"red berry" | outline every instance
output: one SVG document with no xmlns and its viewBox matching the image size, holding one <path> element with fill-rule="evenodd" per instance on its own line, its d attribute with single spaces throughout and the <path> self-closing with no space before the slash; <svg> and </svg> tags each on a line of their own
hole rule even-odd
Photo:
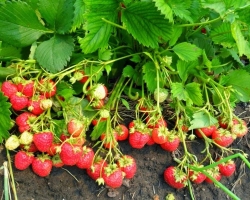
<svg viewBox="0 0 250 200">
<path fill-rule="evenodd" d="M 216 127 L 215 125 L 212 125 L 208 127 L 204 127 L 199 129 L 195 129 L 195 134 L 196 132 L 197 137 L 202 138 L 203 138 L 202 133 L 201 135 L 200 130 L 206 137 L 210 137 L 213 133 L 214 132 L 215 132 L 217 128 Z"/>
<path fill-rule="evenodd" d="M 30 129 L 30 124 L 35 120 L 36 116 L 33 114 L 28 112 L 24 112 L 22 113 L 17 117 L 15 121 L 18 126 L 19 126 L 19 130 L 21 133 L 25 131 Z"/>
<path fill-rule="evenodd" d="M 41 102 L 44 98 L 45 100 L 45 97 L 41 95 L 37 96 L 36 96 L 30 99 L 29 98 L 28 105 L 28 110 L 32 113 L 36 115 L 39 115 L 43 113 L 44 111 L 44 110 L 41 106 Z"/>
<path fill-rule="evenodd" d="M 55 154 L 52 158 L 52 163 L 53 167 L 59 168 L 63 166 L 64 166 L 64 164 L 60 158 L 60 155 L 59 154 Z"/>
<path fill-rule="evenodd" d="M 129 179 L 133 178 L 136 172 L 137 168 L 137 166 L 134 158 L 128 155 L 126 155 L 122 156 L 118 161 L 117 164 L 120 169 L 125 173 L 125 178 Z"/>
<path fill-rule="evenodd" d="M 17 111 L 19 111 L 27 107 L 28 103 L 28 98 L 26 96 L 19 92 L 15 92 L 17 93 L 12 94 L 10 98 L 10 103 L 12 104 L 12 108 Z"/>
<path fill-rule="evenodd" d="M 234 161 L 232 160 L 227 161 L 226 163 L 222 163 L 218 165 L 220 173 L 221 173 L 221 175 L 228 177 L 232 175 L 235 171 L 236 169 L 236 165 Z"/>
<path fill-rule="evenodd" d="M 17 87 L 18 91 L 25 95 L 27 97 L 32 97 L 34 95 L 35 91 L 34 86 L 34 82 L 32 81 L 24 81 L 26 82 L 17 84 Z"/>
<path fill-rule="evenodd" d="M 54 138 L 54 137 L 53 133 L 49 131 L 44 131 L 46 132 L 41 132 L 35 133 L 33 137 L 33 141 L 39 151 L 44 152 L 48 152 L 50 148 L 52 145 Z"/>
<path fill-rule="evenodd" d="M 82 132 L 83 134 L 84 128 L 84 124 L 80 121 L 76 119 L 72 119 L 68 122 L 67 127 L 68 133 L 74 137 L 78 137 Z"/>
<path fill-rule="evenodd" d="M 2 83 L 1 90 L 6 97 L 10 98 L 12 95 L 17 93 L 18 91 L 17 86 L 13 83 L 10 81 L 5 81 Z"/>
<path fill-rule="evenodd" d="M 123 177 L 122 172 L 120 168 L 111 166 L 109 165 L 104 168 L 104 172 L 102 178 L 103 176 L 104 182 L 108 187 L 115 189 L 113 188 L 117 188 L 121 187 L 123 181 Z"/>
<path fill-rule="evenodd" d="M 206 172 L 218 181 L 222 180 L 221 179 L 221 175 L 219 171 L 219 168 L 217 167 L 214 168 L 206 170 L 208 171 Z M 209 183 L 213 183 L 213 181 L 208 177 L 206 177 L 205 182 Z"/>
<path fill-rule="evenodd" d="M 162 127 L 167 127 L 167 123 L 166 120 L 163 119 L 163 117 L 158 118 L 160 119 L 154 119 L 152 116 L 151 118 L 149 117 L 146 118 L 147 126 L 149 128 L 153 128 L 151 129 L 156 128 L 158 128 L 164 126 Z"/>
<path fill-rule="evenodd" d="M 119 126 L 116 126 L 115 130 L 118 134 L 117 140 L 119 141 L 123 141 L 127 139 L 129 135 L 129 131 L 127 127 L 125 125 L 121 124 L 117 125 Z"/>
<path fill-rule="evenodd" d="M 60 150 L 60 148 L 61 144 L 59 143 L 52 143 L 52 144 L 47 152 L 49 154 L 47 155 L 53 156 L 59 152 Z"/>
<path fill-rule="evenodd" d="M 166 168 L 164 172 L 164 178 L 165 182 L 166 182 L 172 187 L 176 189 L 180 189 L 185 187 L 187 184 L 187 175 L 182 171 L 178 168 L 173 166 L 169 166 L 171 167 Z"/>
<path fill-rule="evenodd" d="M 129 134 L 129 143 L 133 148 L 140 149 L 144 147 L 147 142 L 148 142 L 150 138 L 149 134 L 140 132 L 141 131 L 134 131 L 134 132 Z"/>
<path fill-rule="evenodd" d="M 244 122 L 236 124 L 233 124 L 231 130 L 232 134 L 236 135 L 238 138 L 245 136 L 248 132 L 248 128 L 245 121 Z"/>
<path fill-rule="evenodd" d="M 199 184 L 203 182 L 204 180 L 205 182 L 206 177 L 203 173 L 194 171 L 193 170 L 189 170 L 189 179 L 194 183 Z"/>
<path fill-rule="evenodd" d="M 101 134 L 100 139 L 102 141 L 104 141 L 103 144 L 104 147 L 108 149 L 113 148 L 117 145 L 117 140 L 118 136 L 117 132 L 112 131 L 114 132 L 113 133 L 107 134 L 105 133 Z"/>
<path fill-rule="evenodd" d="M 169 133 L 168 129 L 164 126 L 159 127 L 161 128 L 154 128 L 152 131 L 152 137 L 155 143 L 160 144 L 162 144 L 168 141 L 168 137 Z"/>
<path fill-rule="evenodd" d="M 14 164 L 16 168 L 20 170 L 24 170 L 28 168 L 31 164 L 34 158 L 34 155 L 31 153 L 27 152 L 20 150 L 22 151 L 17 152 L 15 155 L 14 160 Z"/>
<path fill-rule="evenodd" d="M 168 137 L 166 142 L 161 144 L 160 143 L 161 148 L 165 150 L 170 152 L 174 151 L 179 147 L 180 141 L 179 137 L 175 136 L 171 136 L 169 137 Z"/>
<path fill-rule="evenodd" d="M 215 131 L 212 135 L 212 138 L 214 142 L 223 147 L 227 147 L 231 145 L 232 144 L 234 140 L 234 136 L 229 131 L 225 129 L 219 128 L 219 129 Z"/>
<path fill-rule="evenodd" d="M 32 162 L 32 169 L 34 173 L 41 177 L 45 177 L 49 175 L 52 169 L 52 162 L 49 158 L 48 156 L 45 156 L 41 157 L 35 157 Z"/>
<path fill-rule="evenodd" d="M 86 169 L 91 167 L 94 157 L 94 152 L 92 148 L 84 146 L 83 148 L 83 152 L 80 158 L 76 164 L 77 167 L 81 169 Z"/>
<path fill-rule="evenodd" d="M 61 147 L 60 157 L 62 161 L 65 165 L 69 165 L 72 166 L 76 164 L 79 160 L 82 155 L 83 151 L 82 147 L 77 145 L 71 144 L 67 142 L 65 142 Z"/>
<path fill-rule="evenodd" d="M 101 178 L 104 170 L 104 166 L 105 167 L 107 166 L 107 162 L 106 161 L 101 159 L 102 160 L 95 161 L 91 167 L 86 169 L 87 174 L 94 180 L 97 180 L 100 176 Z"/>
<path fill-rule="evenodd" d="M 45 79 L 41 79 L 39 82 L 40 84 L 39 88 L 40 92 L 40 94 L 46 97 L 47 98 L 53 97 L 56 94 L 57 88 L 54 81 L 52 80 Z"/>
</svg>

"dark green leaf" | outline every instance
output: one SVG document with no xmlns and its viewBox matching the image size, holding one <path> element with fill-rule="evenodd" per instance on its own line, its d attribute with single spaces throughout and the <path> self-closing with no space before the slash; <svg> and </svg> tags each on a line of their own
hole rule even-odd
<svg viewBox="0 0 250 200">
<path fill-rule="evenodd" d="M 0 7 L 0 37 L 2 41 L 6 42 L 18 47 L 22 47 L 27 46 L 31 44 L 39 38 L 45 33 L 49 31 L 42 25 L 37 16 L 34 10 L 27 4 L 23 2 L 19 1 L 15 1 L 13 2 L 9 2 L 4 5 Z"/>
<path fill-rule="evenodd" d="M 153 93 L 157 87 L 157 75 L 156 68 L 153 62 L 147 62 L 147 63 L 143 65 L 143 78 L 147 86 L 147 88 L 149 91 Z"/>
<path fill-rule="evenodd" d="M 71 30 L 71 31 L 75 31 L 76 29 L 81 27 L 83 25 L 84 19 L 84 15 L 86 8 L 85 9 L 85 4 L 83 0 L 76 0 L 74 4 L 75 12 L 74 10 L 74 15 L 73 24 Z"/>
<path fill-rule="evenodd" d="M 52 0 L 54 1 L 48 0 L 39 0 L 39 8 L 38 8 L 42 16 L 45 20 L 49 26 L 49 28 L 59 33 L 63 34 L 67 32 L 71 29 L 74 15 L 74 9 L 73 5 L 74 1 L 72 0 Z"/>
<path fill-rule="evenodd" d="M 122 10 L 122 17 L 121 19 L 128 32 L 137 40 L 142 44 L 149 47 L 156 48 L 158 47 L 158 43 L 160 38 L 167 41 L 171 38 L 172 34 L 172 25 L 166 20 L 164 18 L 154 5 L 154 3 L 148 2 L 135 2 L 126 8 Z"/>
<path fill-rule="evenodd" d="M 4 96 L 2 92 L 0 92 L 0 125 L 0 143 L 2 143 L 4 139 L 6 139 L 10 136 L 8 131 L 9 131 L 12 126 L 11 123 L 11 113 L 10 109 L 11 105 L 8 101 L 7 103 L 7 98 Z"/>
<path fill-rule="evenodd" d="M 189 97 L 193 103 L 194 104 L 198 106 L 202 106 L 203 104 L 203 99 L 201 89 L 199 84 L 194 82 L 190 83 L 188 83 L 185 87 L 185 89 Z"/>
<path fill-rule="evenodd" d="M 92 140 L 97 140 L 101 135 L 103 133 L 106 131 L 107 122 L 105 121 L 98 121 L 97 125 L 95 126 L 91 134 L 90 133 L 91 139 Z"/>
<path fill-rule="evenodd" d="M 71 36 L 63 35 L 55 35 L 47 41 L 42 42 L 37 48 L 36 52 L 35 53 L 35 57 L 40 65 L 47 70 L 53 73 L 55 73 L 61 70 L 66 66 L 68 61 L 70 60 L 70 56 L 71 56 L 74 49 L 74 44 L 73 39 Z"/>
</svg>

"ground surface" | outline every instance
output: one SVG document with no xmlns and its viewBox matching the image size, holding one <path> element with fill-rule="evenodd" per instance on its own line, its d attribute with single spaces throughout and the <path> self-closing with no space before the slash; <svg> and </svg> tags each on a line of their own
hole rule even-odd
<svg viewBox="0 0 250 200">
<path fill-rule="evenodd" d="M 77 200 L 81 199 L 86 200 L 94 200 L 98 199 L 103 200 L 111 199 L 120 200 L 165 200 L 166 195 L 170 193 L 174 194 L 176 200 L 191 199 L 188 188 L 179 190 L 172 189 L 164 182 L 163 175 L 164 168 L 174 164 L 171 154 L 163 150 L 157 145 L 147 146 L 140 150 L 132 149 L 129 145 L 127 141 L 120 143 L 121 151 L 125 154 L 130 154 L 136 159 L 138 168 L 136 175 L 130 182 L 130 187 L 123 186 L 117 190 L 118 194 L 113 198 L 107 197 L 108 189 L 97 185 L 86 173 L 87 172 L 76 167 L 53 168 L 52 172 L 47 178 L 41 178 L 34 174 L 30 168 L 24 171 L 19 171 L 13 168 L 17 191 L 18 199 L 23 200 Z M 238 167 L 236 172 L 232 177 L 228 178 L 223 177 L 221 181 L 225 186 L 231 190 L 242 200 L 248 200 L 250 196 L 250 169 L 243 165 L 240 159 L 235 159 Z M 204 183 L 200 185 L 193 185 L 195 196 L 197 200 L 220 200 L 229 199 L 222 190 L 212 184 Z M 241 140 L 237 139 L 232 146 L 234 148 L 239 148 L 250 155 L 250 147 L 247 141 L 250 141 L 250 133 Z M 202 140 L 197 140 L 187 145 L 190 151 L 199 154 L 203 149 L 203 144 Z M 250 112 L 241 106 L 235 111 L 248 122 L 250 116 Z M 0 154 L 0 167 L 6 159 L 5 152 L 3 149 Z M 3 190 L 3 176 L 0 172 L 0 196 L 2 196 Z"/>
</svg>

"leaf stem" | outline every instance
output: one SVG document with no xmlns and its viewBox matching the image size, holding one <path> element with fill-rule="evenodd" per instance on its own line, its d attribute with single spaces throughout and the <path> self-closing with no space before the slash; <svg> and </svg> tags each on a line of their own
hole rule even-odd
<svg viewBox="0 0 250 200">
<path fill-rule="evenodd" d="M 103 21 L 118 28 L 122 28 L 120 29 L 126 30 L 126 28 L 122 26 L 108 20 L 104 18 L 101 18 Z"/>
<path fill-rule="evenodd" d="M 219 17 L 212 20 L 203 22 L 189 24 L 185 24 L 175 25 L 178 27 L 187 27 L 196 26 L 205 25 L 216 22 L 222 19 L 220 18 L 222 17 Z"/>
</svg>

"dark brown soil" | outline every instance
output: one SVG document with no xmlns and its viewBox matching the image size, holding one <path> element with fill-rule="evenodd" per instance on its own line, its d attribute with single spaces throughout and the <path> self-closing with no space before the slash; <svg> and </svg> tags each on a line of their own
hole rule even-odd
<svg viewBox="0 0 250 200">
<path fill-rule="evenodd" d="M 118 194 L 112 198 L 108 197 L 108 189 L 102 186 L 100 186 L 87 175 L 85 171 L 74 167 L 54 168 L 49 176 L 44 178 L 39 177 L 32 172 L 31 168 L 24 171 L 18 171 L 13 167 L 18 199 L 23 200 L 77 200 L 81 199 L 86 200 L 94 200 L 98 199 L 103 200 L 109 199 L 122 200 L 165 200 L 166 196 L 171 193 L 174 194 L 176 200 L 191 199 L 189 189 L 187 188 L 179 190 L 174 189 L 164 182 L 163 176 L 163 172 L 165 168 L 171 165 L 175 165 L 171 153 L 164 151 L 159 145 L 147 146 L 140 150 L 131 148 L 127 141 L 120 143 L 121 151 L 125 154 L 131 154 L 136 160 L 138 168 L 136 175 L 129 183 L 129 187 L 123 186 L 117 190 Z M 241 200 L 248 200 L 250 196 L 250 169 L 246 167 L 239 158 L 235 160 L 237 164 L 237 172 L 230 178 L 223 177 L 221 183 L 234 192 Z M 204 183 L 200 185 L 193 185 L 193 192 L 197 200 L 221 200 L 230 199 L 223 191 L 212 184 Z M 241 140 L 237 139 L 232 146 L 232 148 L 238 148 L 242 150 L 246 153 L 250 154 L 250 147 L 247 141 L 250 141 L 250 133 Z M 196 140 L 188 145 L 189 151 L 202 156 L 200 152 L 204 149 L 203 140 Z M 235 111 L 239 113 L 241 118 L 245 118 L 247 122 L 250 112 L 245 110 L 242 106 Z M 4 150 L 0 153 L 0 167 L 6 159 L 6 154 Z M 2 196 L 3 190 L 3 173 L 0 174 L 0 196 Z M 182 150 L 180 147 L 180 154 Z"/>
</svg>

